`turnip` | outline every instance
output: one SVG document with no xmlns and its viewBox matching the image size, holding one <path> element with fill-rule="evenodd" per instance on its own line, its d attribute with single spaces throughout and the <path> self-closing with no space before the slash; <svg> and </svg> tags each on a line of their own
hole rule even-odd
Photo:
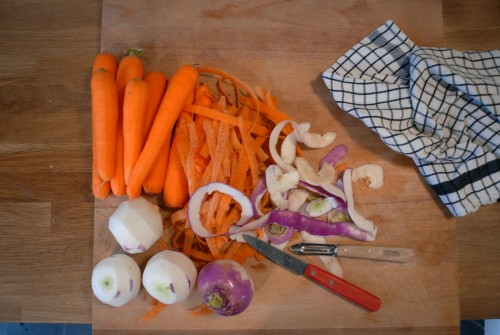
<svg viewBox="0 0 500 335">
<path fill-rule="evenodd" d="M 113 235 L 125 252 L 132 254 L 140 253 L 147 251 L 163 234 L 162 218 L 158 207 L 141 197 L 123 202 L 115 211 L 109 219 L 109 228 Z"/>
<path fill-rule="evenodd" d="M 201 269 L 198 278 L 198 290 L 205 304 L 216 313 L 223 316 L 231 316 L 239 314 L 248 308 L 252 300 L 254 292 L 254 287 L 253 282 L 243 266 L 232 260 L 217 260 L 208 264 Z"/>
<path fill-rule="evenodd" d="M 168 304 L 173 304 L 185 300 L 189 295 L 196 283 L 197 273 L 196 267 L 191 259 L 180 252 L 169 250 L 165 250 L 156 254 L 148 261 L 143 274 L 143 285 L 148 293 L 154 298 L 163 303 Z"/>
<path fill-rule="evenodd" d="M 141 273 L 138 265 L 130 256 L 122 254 L 116 254 L 99 261 L 94 268 L 92 275 L 92 289 L 94 294 L 101 302 L 117 307 L 122 306 L 134 299 L 138 294 L 141 284 Z"/>
</svg>

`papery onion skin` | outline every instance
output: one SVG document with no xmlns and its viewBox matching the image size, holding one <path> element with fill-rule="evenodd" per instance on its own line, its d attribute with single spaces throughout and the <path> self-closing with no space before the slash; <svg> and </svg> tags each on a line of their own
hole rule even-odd
<svg viewBox="0 0 500 335">
<path fill-rule="evenodd" d="M 253 281 L 242 265 L 232 260 L 216 260 L 203 267 L 199 272 L 197 282 L 198 290 L 205 304 L 216 313 L 223 316 L 233 316 L 241 313 L 247 309 L 253 299 L 254 291 Z"/>
</svg>

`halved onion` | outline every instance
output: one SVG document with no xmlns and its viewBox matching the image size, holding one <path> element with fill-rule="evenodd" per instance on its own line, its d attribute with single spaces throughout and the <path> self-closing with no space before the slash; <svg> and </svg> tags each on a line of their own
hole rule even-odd
<svg viewBox="0 0 500 335">
<path fill-rule="evenodd" d="M 97 299 L 106 304 L 116 307 L 123 306 L 135 298 L 138 294 L 141 284 L 141 274 L 139 266 L 130 256 L 122 254 L 116 254 L 103 259 L 97 263 L 92 272 L 92 290 Z"/>
</svg>

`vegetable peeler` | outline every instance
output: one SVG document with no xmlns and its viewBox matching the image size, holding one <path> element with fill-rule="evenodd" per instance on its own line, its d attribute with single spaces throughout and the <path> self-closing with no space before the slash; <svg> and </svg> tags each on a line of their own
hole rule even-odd
<svg viewBox="0 0 500 335">
<path fill-rule="evenodd" d="M 413 250 L 408 248 L 400 248 L 376 246 L 352 246 L 332 244 L 304 243 L 299 243 L 291 246 L 289 249 L 296 254 L 301 255 L 323 255 L 332 256 L 353 258 L 403 263 L 411 261 L 414 256 Z"/>
</svg>

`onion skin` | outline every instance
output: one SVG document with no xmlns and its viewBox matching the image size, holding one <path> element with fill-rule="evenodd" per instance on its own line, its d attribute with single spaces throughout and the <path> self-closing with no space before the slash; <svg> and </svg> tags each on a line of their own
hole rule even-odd
<svg viewBox="0 0 500 335">
<path fill-rule="evenodd" d="M 208 264 L 199 271 L 197 282 L 198 290 L 205 304 L 216 313 L 223 316 L 233 316 L 241 313 L 248 308 L 253 298 L 254 292 L 254 287 L 252 279 L 248 275 L 242 265 L 232 260 L 217 260 Z"/>
</svg>

